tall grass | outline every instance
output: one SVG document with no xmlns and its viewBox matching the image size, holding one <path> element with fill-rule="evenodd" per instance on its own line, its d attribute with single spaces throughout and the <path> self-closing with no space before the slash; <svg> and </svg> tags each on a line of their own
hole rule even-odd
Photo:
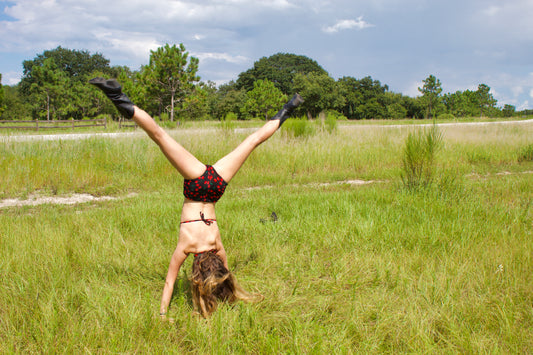
<svg viewBox="0 0 533 355">
<path fill-rule="evenodd" d="M 430 129 L 418 130 L 414 132 L 410 132 L 406 140 L 404 148 L 402 179 L 405 187 L 410 190 L 415 190 L 427 187 L 431 184 L 434 176 L 434 163 L 437 152 L 442 146 L 443 138 L 442 134 L 435 124 Z"/>
<path fill-rule="evenodd" d="M 532 161 L 517 161 L 515 152 L 531 143 L 531 131 L 506 128 L 445 129 L 445 142 L 436 164 L 443 173 L 424 193 L 412 194 L 401 188 L 402 146 L 411 129 L 362 127 L 351 130 L 340 130 L 334 135 L 319 132 L 303 140 L 277 135 L 256 150 L 217 206 L 217 217 L 232 271 L 245 288 L 263 293 L 265 300 L 258 304 L 223 305 L 208 321 L 193 316 L 188 280 L 191 260 L 187 259 L 177 283 L 170 310 L 176 324 L 161 323 L 156 315 L 168 262 L 176 243 L 182 194 L 180 179 L 154 145 L 145 138 L 51 142 L 1 143 L 0 174 L 4 197 L 22 197 L 37 190 L 47 194 L 85 191 L 120 196 L 136 190 L 137 197 L 69 206 L 43 205 L 0 209 L 0 275 L 4 283 L 0 291 L 0 353 L 325 353 L 529 353 L 533 347 L 532 210 Z M 206 132 L 175 131 L 171 134 L 204 161 L 212 162 L 233 148 L 247 133 L 224 134 L 222 140 L 209 139 L 219 129 Z M 358 186 L 339 182 L 354 179 L 373 180 L 372 184 Z M 471 160 L 467 155 L 482 148 L 485 160 Z M 271 212 L 277 213 L 278 222 L 268 222 Z M 511 174 L 496 175 L 503 169 Z"/>
</svg>

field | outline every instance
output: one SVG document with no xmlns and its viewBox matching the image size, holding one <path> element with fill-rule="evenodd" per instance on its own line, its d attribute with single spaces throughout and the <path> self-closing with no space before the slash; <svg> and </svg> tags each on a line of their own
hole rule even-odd
<svg viewBox="0 0 533 355">
<path fill-rule="evenodd" d="M 0 274 L 3 284 L 0 290 L 0 353 L 165 353 L 236 354 L 469 353 L 533 354 L 533 123 L 441 126 L 444 144 L 435 159 L 433 183 L 427 188 L 414 191 L 405 190 L 401 180 L 403 149 L 408 133 L 418 128 L 411 126 L 346 125 L 332 133 L 321 132 L 297 139 L 281 133 L 257 148 L 217 205 L 217 215 L 230 267 L 244 288 L 264 295 L 263 303 L 223 305 L 208 320 L 193 316 L 189 285 L 190 257 L 182 269 L 169 312 L 175 323 L 161 322 L 157 317 L 161 292 L 171 254 L 176 244 L 182 195 L 182 180 L 147 136 L 20 142 L 0 139 L 0 200 L 85 193 L 114 199 L 69 205 L 49 204 L 5 207 L 0 209 Z M 247 133 L 211 125 L 204 128 L 170 130 L 172 135 L 205 163 L 212 163 L 237 145 Z M 273 211 L 279 217 L 275 223 L 269 219 Z"/>
</svg>

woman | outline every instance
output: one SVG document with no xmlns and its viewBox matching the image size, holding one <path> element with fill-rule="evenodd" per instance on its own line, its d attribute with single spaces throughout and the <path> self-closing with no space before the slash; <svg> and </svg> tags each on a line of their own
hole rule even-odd
<svg viewBox="0 0 533 355">
<path fill-rule="evenodd" d="M 184 194 L 185 198 L 182 210 L 178 243 L 171 259 L 161 300 L 160 313 L 161 318 L 165 319 L 173 291 L 175 281 L 182 265 L 189 254 L 193 254 L 192 289 L 194 308 L 205 317 L 209 316 L 216 308 L 218 300 L 233 302 L 237 300 L 251 301 L 253 297 L 240 288 L 232 274 L 228 270 L 227 256 L 223 246 L 215 215 L 215 204 L 224 192 L 227 185 L 235 175 L 247 158 L 256 147 L 273 135 L 294 109 L 303 102 L 302 98 L 297 94 L 272 118 L 261 128 L 249 136 L 234 150 L 211 166 L 202 163 L 172 138 L 156 123 L 150 115 L 132 103 L 122 91 L 119 83 L 113 79 L 94 78 L 89 82 L 103 91 L 123 115 L 134 120 L 160 148 L 170 162 L 184 178 Z"/>
</svg>

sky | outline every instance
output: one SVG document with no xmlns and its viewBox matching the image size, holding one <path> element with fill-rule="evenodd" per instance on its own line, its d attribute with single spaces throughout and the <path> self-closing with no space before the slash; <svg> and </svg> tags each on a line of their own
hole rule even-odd
<svg viewBox="0 0 533 355">
<path fill-rule="evenodd" d="M 193 1 L 171 0 L 0 0 L 0 71 L 3 85 L 15 85 L 22 77 L 22 61 L 33 59 L 44 51 L 58 47 L 100 53 L 113 65 L 125 65 L 137 70 L 149 61 L 150 51 L 166 44 L 184 44 L 188 53 L 200 59 L 199 72 L 202 81 L 222 84 L 238 78 L 238 74 L 251 68 L 258 59 L 278 53 L 303 55 L 314 60 L 335 79 L 347 76 L 359 79 L 369 76 L 389 87 L 390 91 L 414 97 L 421 95 L 418 90 L 430 74 L 441 80 L 443 93 L 477 89 L 480 84 L 488 85 L 499 106 L 512 105 L 518 110 L 533 109 L 533 0 L 341 0 L 337 1 L 315 0 L 204 0 Z"/>
</svg>

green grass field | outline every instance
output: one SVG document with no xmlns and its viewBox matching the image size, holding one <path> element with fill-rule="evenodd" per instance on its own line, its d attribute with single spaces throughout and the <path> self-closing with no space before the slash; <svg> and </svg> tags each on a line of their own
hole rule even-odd
<svg viewBox="0 0 533 355">
<path fill-rule="evenodd" d="M 0 274 L 0 353 L 162 353 L 239 354 L 464 353 L 527 354 L 533 352 L 533 159 L 533 122 L 514 125 L 448 126 L 441 128 L 445 142 L 435 161 L 435 180 L 429 188 L 409 192 L 401 186 L 402 150 L 412 126 L 390 128 L 359 125 L 297 139 L 279 132 L 255 151 L 217 204 L 217 216 L 231 269 L 245 289 L 263 294 L 266 300 L 257 304 L 224 305 L 208 320 L 193 315 L 189 286 L 190 258 L 184 263 L 168 314 L 177 321 L 172 324 L 158 320 L 159 301 L 170 257 L 177 242 L 182 194 L 182 180 L 146 135 L 123 138 L 20 142 L 0 139 L 0 199 L 40 196 L 64 196 L 75 193 L 119 197 L 115 200 L 71 205 L 44 205 L 0 208 Z M 211 126 L 206 130 L 181 128 L 170 133 L 206 164 L 214 162 L 238 144 L 247 134 Z M 272 211 L 279 216 L 278 222 L 268 221 Z M 357 179 L 370 182 L 362 185 L 348 183 Z"/>
</svg>

